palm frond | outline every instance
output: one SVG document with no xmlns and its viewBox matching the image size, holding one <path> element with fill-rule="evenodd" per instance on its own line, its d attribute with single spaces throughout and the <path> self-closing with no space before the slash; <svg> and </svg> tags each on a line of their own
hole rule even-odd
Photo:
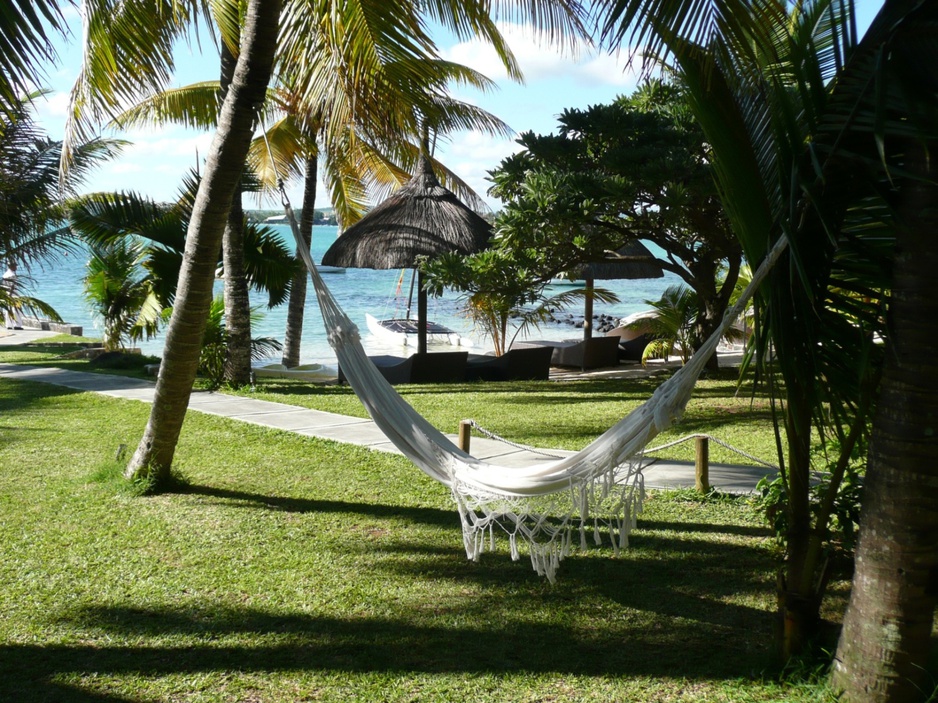
<svg viewBox="0 0 938 703">
<path fill-rule="evenodd" d="M 53 0 L 7 0 L 0 16 L 0 111 L 8 121 L 14 119 L 20 111 L 21 97 L 29 92 L 34 85 L 41 84 L 44 67 L 58 59 L 52 40 L 52 34 L 66 35 L 67 31 L 66 24 L 58 3 Z"/>
<path fill-rule="evenodd" d="M 179 88 L 163 90 L 148 97 L 114 117 L 109 126 L 126 130 L 134 127 L 169 124 L 175 124 L 194 129 L 207 130 L 216 127 L 220 101 L 219 81 L 204 81 Z"/>
</svg>

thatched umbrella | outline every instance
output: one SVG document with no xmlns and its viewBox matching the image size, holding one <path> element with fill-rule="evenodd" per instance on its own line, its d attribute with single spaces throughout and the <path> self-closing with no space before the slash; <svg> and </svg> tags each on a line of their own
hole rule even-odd
<svg viewBox="0 0 938 703">
<path fill-rule="evenodd" d="M 655 263 L 653 254 L 640 241 L 631 241 L 614 252 L 610 252 L 601 260 L 583 265 L 571 273 L 569 277 L 584 280 L 587 293 L 585 306 L 583 330 L 585 339 L 589 339 L 592 335 L 593 298 L 590 294 L 593 289 L 594 280 L 628 280 L 660 278 L 665 274 L 659 264 Z"/>
<path fill-rule="evenodd" d="M 359 221 L 341 234 L 323 256 L 322 264 L 332 266 L 382 269 L 415 268 L 419 256 L 434 257 L 446 252 L 473 253 L 487 247 L 491 233 L 490 224 L 458 199 L 454 194 L 439 183 L 426 156 L 421 155 L 416 171 L 408 182 Z M 418 276 L 418 353 L 426 352 L 427 297 L 423 285 L 422 276 Z"/>
</svg>

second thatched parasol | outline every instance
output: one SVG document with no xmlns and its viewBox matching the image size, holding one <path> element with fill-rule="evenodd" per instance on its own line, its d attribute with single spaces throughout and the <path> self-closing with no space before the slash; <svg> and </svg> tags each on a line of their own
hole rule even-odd
<svg viewBox="0 0 938 703">
<path fill-rule="evenodd" d="M 627 243 L 616 251 L 608 253 L 605 258 L 581 266 L 569 274 L 569 278 L 584 279 L 587 292 L 583 323 L 584 339 L 589 339 L 592 335 L 593 298 L 589 295 L 593 288 L 594 280 L 630 280 L 660 278 L 664 275 L 662 268 L 654 261 L 655 257 L 647 247 L 636 239 Z"/>
</svg>

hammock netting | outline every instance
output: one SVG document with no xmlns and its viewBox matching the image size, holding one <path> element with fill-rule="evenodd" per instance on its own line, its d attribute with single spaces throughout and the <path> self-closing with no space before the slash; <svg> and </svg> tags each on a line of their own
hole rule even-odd
<svg viewBox="0 0 938 703">
<path fill-rule="evenodd" d="M 782 237 L 766 257 L 738 302 L 728 310 L 720 327 L 680 370 L 656 389 L 650 398 L 582 450 L 568 457 L 521 468 L 483 462 L 466 453 L 418 413 L 387 382 L 367 356 L 361 344 L 358 328 L 345 314 L 322 279 L 297 228 L 292 210 L 284 195 L 284 206 L 297 242 L 297 249 L 309 270 L 328 337 L 346 379 L 378 427 L 403 454 L 430 477 L 449 487 L 459 512 L 467 558 L 477 560 L 486 549 L 494 549 L 496 531 L 507 532 L 512 558 L 520 559 L 519 540 L 526 542 L 534 570 L 553 582 L 560 562 L 576 544 L 585 549 L 590 535 L 597 545 L 608 539 L 615 553 L 626 547 L 644 498 L 643 480 L 640 468 L 643 450 L 653 438 L 680 419 L 698 377 L 728 329 L 745 308 L 754 291 L 784 249 L 787 240 Z"/>
</svg>

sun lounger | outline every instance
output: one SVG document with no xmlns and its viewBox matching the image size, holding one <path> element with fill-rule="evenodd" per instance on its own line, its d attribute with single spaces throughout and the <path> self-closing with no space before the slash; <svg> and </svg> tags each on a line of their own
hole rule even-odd
<svg viewBox="0 0 938 703">
<path fill-rule="evenodd" d="M 464 381 L 468 352 L 464 351 L 438 352 L 411 355 L 407 358 L 390 355 L 368 356 L 379 371 L 390 384 L 460 382 Z M 338 383 L 348 383 L 340 365 L 338 372 Z"/>
<path fill-rule="evenodd" d="M 623 361 L 641 361 L 645 349 L 648 343 L 652 340 L 652 336 L 646 332 L 639 329 L 624 327 L 617 327 L 606 334 L 607 337 L 613 337 L 618 339 L 618 351 L 619 359 Z"/>
<path fill-rule="evenodd" d="M 465 378 L 468 355 L 468 351 L 452 351 L 450 352 L 436 352 L 420 354 L 416 354 L 410 357 L 413 361 L 409 383 L 437 383 L 462 382 Z"/>
<path fill-rule="evenodd" d="M 485 355 L 469 355 L 466 371 L 466 380 L 504 381 L 517 380 L 548 380 L 553 348 L 543 346 L 541 347 L 520 348 L 514 347 L 500 357 Z"/>
<path fill-rule="evenodd" d="M 513 348 L 550 347 L 553 351 L 551 361 L 552 365 L 559 366 L 579 367 L 584 370 L 614 366 L 619 364 L 618 349 L 618 337 L 595 337 L 587 340 L 567 341 L 536 340 L 516 343 Z"/>
</svg>

